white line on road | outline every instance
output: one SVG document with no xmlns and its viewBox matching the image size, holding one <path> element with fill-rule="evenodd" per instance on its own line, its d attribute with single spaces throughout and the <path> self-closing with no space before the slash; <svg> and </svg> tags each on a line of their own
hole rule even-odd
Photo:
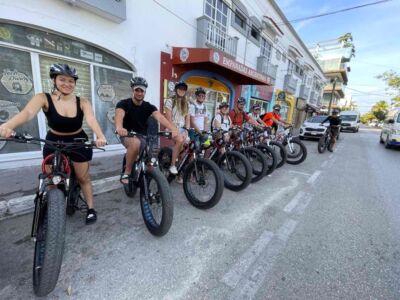
<svg viewBox="0 0 400 300">
<path fill-rule="evenodd" d="M 311 176 L 311 174 L 303 172 L 291 170 L 290 170 L 287 172 L 292 173 L 299 174 L 307 176 Z"/>
<path fill-rule="evenodd" d="M 307 195 L 303 200 L 296 208 L 294 211 L 294 213 L 298 215 L 302 215 L 307 207 L 311 201 L 311 196 L 309 195 Z"/>
<path fill-rule="evenodd" d="M 333 156 L 333 153 L 331 153 L 328 157 L 330 160 Z"/>
<path fill-rule="evenodd" d="M 297 206 L 300 201 L 305 195 L 306 194 L 302 191 L 299 191 L 289 203 L 284 207 L 283 211 L 287 213 L 289 213 Z"/>
<path fill-rule="evenodd" d="M 312 184 L 313 184 L 318 177 L 321 173 L 321 171 L 317 170 L 313 173 L 313 174 L 307 181 L 307 183 Z"/>
<path fill-rule="evenodd" d="M 273 237 L 273 233 L 269 231 L 264 231 L 260 237 L 256 241 L 240 258 L 238 262 L 224 275 L 221 281 L 230 287 L 234 288 L 243 276 L 247 271 L 248 269 L 258 257 L 265 248 L 272 238 Z"/>
<path fill-rule="evenodd" d="M 321 165 L 322 168 L 325 168 L 327 165 L 328 164 L 328 160 L 325 160 Z"/>
<path fill-rule="evenodd" d="M 284 248 L 289 237 L 296 227 L 298 223 L 294 220 L 288 219 L 278 231 L 276 235 L 277 239 L 273 239 L 271 243 L 267 248 L 262 254 L 254 265 L 255 269 L 248 271 L 252 273 L 247 278 L 243 278 L 239 285 L 237 286 L 228 299 L 254 299 L 263 282 L 265 281 L 268 274 L 272 269 L 275 262 L 278 256 Z"/>
</svg>

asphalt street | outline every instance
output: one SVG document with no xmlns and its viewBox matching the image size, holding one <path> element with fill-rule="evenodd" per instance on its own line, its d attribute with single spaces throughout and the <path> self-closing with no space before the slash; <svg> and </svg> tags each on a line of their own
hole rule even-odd
<svg viewBox="0 0 400 300">
<path fill-rule="evenodd" d="M 181 186 L 174 182 L 172 186 L 175 207 L 173 224 L 169 233 L 161 238 L 154 238 L 144 226 L 137 197 L 133 199 L 126 198 L 122 189 L 100 195 L 96 199 L 99 220 L 95 225 L 84 226 L 84 215 L 79 213 L 67 220 L 66 245 L 61 273 L 56 289 L 49 295 L 48 299 L 400 299 L 400 184 L 400 150 L 386 149 L 379 142 L 379 130 L 362 128 L 359 133 L 342 133 L 335 152 L 318 153 L 316 141 L 304 141 L 308 149 L 308 159 L 298 166 L 286 165 L 261 181 L 237 193 L 225 189 L 221 203 L 206 212 L 195 208 L 185 199 Z M 29 239 L 32 214 L 0 221 L 0 299 L 33 299 L 31 278 L 32 270 L 33 242 Z"/>
</svg>

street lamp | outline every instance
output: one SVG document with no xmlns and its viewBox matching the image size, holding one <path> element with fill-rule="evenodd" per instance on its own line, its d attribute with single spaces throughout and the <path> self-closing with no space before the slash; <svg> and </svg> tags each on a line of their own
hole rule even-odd
<svg viewBox="0 0 400 300">
<path fill-rule="evenodd" d="M 332 91 L 329 103 L 328 110 L 328 115 L 332 114 L 331 113 L 331 107 L 333 99 L 333 97 L 335 90 L 336 83 L 338 79 L 337 77 L 334 78 L 330 80 L 332 81 L 329 81 L 333 84 L 332 89 Z"/>
</svg>

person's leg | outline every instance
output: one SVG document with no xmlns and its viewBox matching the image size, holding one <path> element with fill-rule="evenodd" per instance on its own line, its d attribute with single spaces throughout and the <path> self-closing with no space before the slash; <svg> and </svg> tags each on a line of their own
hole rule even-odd
<svg viewBox="0 0 400 300">
<path fill-rule="evenodd" d="M 172 174 L 177 174 L 177 171 L 175 165 L 179 154 L 182 149 L 183 143 L 184 143 L 184 139 L 182 135 L 178 134 L 173 140 L 174 140 L 175 144 L 173 148 L 172 154 L 172 158 L 171 163 L 170 170 Z"/>
<path fill-rule="evenodd" d="M 126 157 L 126 161 L 125 170 L 124 174 L 129 175 L 131 174 L 133 164 L 136 160 L 139 153 L 141 142 L 139 138 L 133 137 L 135 138 L 125 138 L 123 142 L 125 147 L 127 148 Z M 122 182 L 127 184 L 128 183 L 128 179 L 122 179 Z"/>
</svg>

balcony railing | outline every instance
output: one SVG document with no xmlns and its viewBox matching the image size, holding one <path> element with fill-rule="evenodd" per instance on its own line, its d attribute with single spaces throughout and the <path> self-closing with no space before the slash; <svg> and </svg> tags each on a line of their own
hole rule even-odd
<svg viewBox="0 0 400 300">
<path fill-rule="evenodd" d="M 302 84 L 300 87 L 300 90 L 299 97 L 303 99 L 308 99 L 310 92 L 310 88 L 305 85 L 306 84 Z"/>
<path fill-rule="evenodd" d="M 271 78 L 271 82 L 273 85 L 276 79 L 278 66 L 277 65 L 273 65 L 272 63 L 268 61 L 268 58 L 264 56 L 259 56 L 257 59 L 257 71 L 262 73 L 266 75 Z"/>
<path fill-rule="evenodd" d="M 285 76 L 284 83 L 284 87 L 283 89 L 288 92 L 296 95 L 297 85 L 298 80 L 293 78 L 294 77 L 290 74 L 286 74 Z"/>
<path fill-rule="evenodd" d="M 205 15 L 197 19 L 197 48 L 207 48 L 211 47 L 222 51 L 228 54 L 233 57 L 236 57 L 237 52 L 237 48 L 238 38 L 229 36 L 226 32 L 217 26 L 213 24 Z"/>
</svg>

